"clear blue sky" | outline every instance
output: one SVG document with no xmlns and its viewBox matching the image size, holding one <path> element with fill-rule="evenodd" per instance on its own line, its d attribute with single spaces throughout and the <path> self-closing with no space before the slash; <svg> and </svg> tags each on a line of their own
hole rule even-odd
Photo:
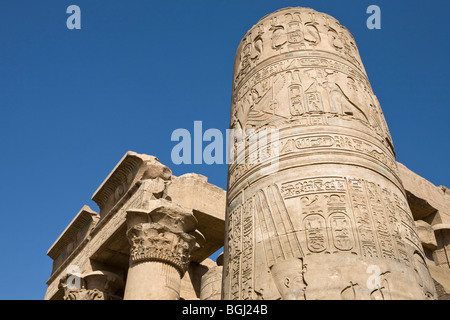
<svg viewBox="0 0 450 320">
<path fill-rule="evenodd" d="M 43 299 L 51 269 L 51 259 L 45 255 L 48 249 L 85 203 L 98 211 L 90 197 L 121 158 L 128 150 L 155 155 L 177 175 L 194 172 L 208 176 L 210 182 L 226 189 L 227 169 L 225 165 L 172 165 L 170 154 L 175 143 L 170 140 L 173 131 L 178 128 L 193 130 L 194 120 L 203 121 L 203 129 L 216 128 L 225 131 L 229 124 L 232 74 L 235 52 L 241 38 L 261 17 L 283 7 L 306 6 L 335 16 L 354 35 L 373 89 L 380 101 L 393 138 L 398 160 L 436 185 L 450 185 L 449 102 L 450 1 L 324 0 L 304 1 L 262 0 L 156 1 L 152 0 L 114 1 L 71 0 L 9 1 L 1 0 L 0 5 L 0 133 L 1 264 L 2 284 L 0 290 L 0 299 Z M 66 26 L 66 8 L 73 3 L 81 8 L 81 30 L 68 30 Z M 366 8 L 372 4 L 380 6 L 382 14 L 382 30 L 368 30 Z"/>
</svg>

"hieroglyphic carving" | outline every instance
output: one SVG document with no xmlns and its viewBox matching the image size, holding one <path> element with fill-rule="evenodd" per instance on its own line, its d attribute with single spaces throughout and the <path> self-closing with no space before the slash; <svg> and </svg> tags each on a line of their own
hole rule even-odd
<svg viewBox="0 0 450 320">
<path fill-rule="evenodd" d="M 283 198 L 287 198 L 304 195 L 310 194 L 314 194 L 328 192 L 345 192 L 346 182 L 344 178 L 338 177 L 321 177 L 319 178 L 303 179 L 290 182 L 283 183 L 280 189 Z"/>
<path fill-rule="evenodd" d="M 307 248 L 308 248 L 310 252 L 315 253 L 319 253 L 325 251 L 328 247 L 328 241 L 326 225 L 325 220 L 321 215 L 317 214 L 310 214 L 304 218 L 304 227 L 306 235 Z"/>
<path fill-rule="evenodd" d="M 244 204 L 240 204 L 230 213 L 230 222 L 228 232 L 228 249 L 230 260 L 228 269 L 226 269 L 225 276 L 230 276 L 231 299 L 236 300 L 240 299 L 245 300 L 253 300 L 253 280 L 252 276 L 253 264 L 253 231 L 254 203 L 255 199 L 251 198 L 244 202 Z"/>
<path fill-rule="evenodd" d="M 325 17 L 325 24 L 328 30 L 327 31 L 328 40 L 331 46 L 337 51 L 342 54 L 350 61 L 360 67 L 362 66 L 358 59 L 359 53 L 353 38 L 344 26 L 340 25 L 337 21 L 332 21 L 329 17 Z"/>
<path fill-rule="evenodd" d="M 282 155 L 293 152 L 300 152 L 307 149 L 316 148 L 335 148 L 340 150 L 351 151 L 369 156 L 379 161 L 389 169 L 393 174 L 398 175 L 398 169 L 392 155 L 386 153 L 379 147 L 368 141 L 358 138 L 346 135 L 338 134 L 319 134 L 317 135 L 297 136 L 285 138 L 280 141 L 280 155 Z"/>
<path fill-rule="evenodd" d="M 253 265 L 253 218 L 255 213 L 254 210 L 254 199 L 250 197 L 244 204 L 242 220 L 243 245 L 241 263 L 242 264 L 241 271 L 242 292 L 241 299 L 246 300 L 252 300 L 253 286 L 253 279 L 252 275 Z"/>
<path fill-rule="evenodd" d="M 375 234 L 372 219 L 368 207 L 363 187 L 364 180 L 360 179 L 349 179 L 348 182 L 349 194 L 351 202 L 352 210 L 354 214 L 356 226 L 359 235 L 361 254 L 366 257 L 379 257 L 376 235 Z"/>
<path fill-rule="evenodd" d="M 350 251 L 354 246 L 354 241 L 353 237 L 352 226 L 350 218 L 344 213 L 341 212 L 337 212 L 330 215 L 329 220 L 330 220 L 329 224 L 331 227 L 332 236 L 334 245 L 338 250 L 345 251 Z"/>
<path fill-rule="evenodd" d="M 230 215 L 231 227 L 229 230 L 229 245 L 230 259 L 230 270 L 229 268 L 231 285 L 230 286 L 231 300 L 238 300 L 240 297 L 240 262 L 242 251 L 242 205 L 240 205 L 232 211 Z"/>
<path fill-rule="evenodd" d="M 310 116 L 315 113 L 328 113 L 334 116 L 339 115 L 348 120 L 356 119 L 371 127 L 380 135 L 384 134 L 381 125 L 380 114 L 375 106 L 372 95 L 365 78 L 351 67 L 335 60 L 330 58 L 295 58 L 291 57 L 271 64 L 253 75 L 238 89 L 234 92 L 233 97 L 234 122 L 239 123 L 242 128 L 253 127 L 259 127 L 276 120 L 291 121 L 302 116 Z M 286 100 L 289 105 L 284 105 Z"/>
<path fill-rule="evenodd" d="M 238 68 L 236 71 L 236 80 L 246 75 L 250 67 L 258 61 L 263 49 L 263 42 L 262 35 L 265 34 L 261 24 L 255 28 L 255 32 L 250 32 L 246 34 L 242 41 L 242 48 L 241 52 L 239 56 Z"/>
<path fill-rule="evenodd" d="M 363 66 L 353 37 L 337 20 L 309 9 L 287 8 L 263 18 L 247 34 L 238 49 L 234 75 L 231 127 L 245 131 L 276 127 L 279 132 L 279 171 L 273 176 L 262 175 L 259 171 L 264 165 L 253 161 L 256 154 L 247 141 L 238 141 L 244 150 L 239 153 L 244 161 L 229 165 L 228 196 L 233 200 L 241 192 L 254 199 L 255 254 L 253 274 L 255 286 L 253 292 L 254 298 L 277 297 L 273 279 L 268 276 L 268 271 L 281 262 L 301 257 L 304 261 L 325 262 L 328 255 L 349 263 L 354 260 L 355 265 L 375 260 L 402 268 L 411 268 L 412 254 L 411 249 L 420 247 L 410 211 L 407 207 L 395 161 L 395 153 L 381 108 L 372 90 Z M 339 278 L 338 289 L 326 288 L 345 297 L 362 298 L 387 298 L 388 278 L 378 291 L 369 292 L 361 286 L 361 279 L 351 277 L 344 272 Z M 260 34 L 260 52 L 252 43 Z M 243 223 L 232 226 L 243 236 Z M 277 283 L 278 292 L 283 296 L 284 286 Z M 398 272 L 394 267 L 384 275 Z M 241 286 L 235 292 L 244 292 Z"/>
<path fill-rule="evenodd" d="M 406 239 L 418 249 L 419 241 L 417 234 L 414 229 L 411 216 L 396 194 L 372 182 L 361 179 L 338 177 L 321 177 L 315 178 L 303 179 L 282 183 L 280 189 L 283 199 L 288 199 L 299 196 L 302 205 L 301 211 L 304 216 L 304 227 L 308 249 L 312 252 L 323 252 L 327 247 L 327 230 L 331 231 L 330 236 L 335 248 L 340 251 L 353 250 L 355 238 L 353 234 L 353 218 L 358 232 L 359 244 L 362 255 L 368 257 L 380 257 L 408 262 L 407 252 L 403 243 Z"/>
<path fill-rule="evenodd" d="M 324 251 L 328 248 L 329 238 L 327 229 L 331 231 L 331 238 L 335 249 L 342 251 L 351 251 L 354 247 L 354 240 L 352 223 L 350 218 L 347 213 L 348 208 L 346 191 L 347 192 L 345 179 L 338 177 L 323 177 L 325 178 L 305 179 L 284 183 L 281 186 L 282 195 L 286 199 L 294 197 L 300 197 L 302 214 L 306 216 L 303 221 L 303 227 L 305 232 L 307 247 L 311 253 L 318 253 Z"/>
<path fill-rule="evenodd" d="M 289 106 L 290 108 L 290 112 L 292 116 L 299 116 L 305 113 L 306 112 L 305 103 L 305 98 L 303 89 L 301 85 L 297 84 L 292 84 L 294 85 L 289 86 L 289 98 L 290 102 Z"/>
<path fill-rule="evenodd" d="M 237 65 L 235 71 L 235 85 L 239 84 L 248 75 L 250 70 L 256 67 L 265 58 L 276 55 L 285 54 L 292 52 L 310 50 L 318 50 L 331 52 L 347 60 L 359 68 L 363 67 L 360 61 L 359 53 L 354 40 L 349 31 L 336 20 L 328 15 L 322 14 L 310 9 L 299 8 L 298 10 L 282 10 L 268 18 L 264 18 L 243 37 L 236 58 Z"/>
<path fill-rule="evenodd" d="M 389 224 L 391 228 L 392 235 L 398 254 L 398 258 L 403 264 L 409 265 L 410 263 L 405 243 L 403 237 L 403 229 L 401 219 L 400 221 L 401 217 L 398 213 L 394 199 L 393 194 L 388 188 L 382 188 L 381 192 L 382 192 L 383 203 L 388 214 Z"/>
<path fill-rule="evenodd" d="M 272 33 L 272 49 L 284 51 L 283 49 L 287 49 L 289 51 L 298 50 L 304 48 L 308 45 L 315 46 L 320 43 L 321 39 L 317 26 L 318 24 L 315 20 L 315 13 L 311 12 L 310 17 L 311 21 L 303 23 L 300 12 L 295 12 L 293 13 L 287 13 L 279 20 L 277 16 L 270 20 L 270 30 Z"/>
<path fill-rule="evenodd" d="M 385 206 L 383 202 L 379 191 L 379 187 L 374 183 L 366 181 L 365 187 L 370 209 L 371 211 L 374 222 L 382 257 L 390 259 L 395 259 L 397 258 L 391 234 L 392 232 L 390 227 L 389 222 L 385 214 Z"/>
</svg>

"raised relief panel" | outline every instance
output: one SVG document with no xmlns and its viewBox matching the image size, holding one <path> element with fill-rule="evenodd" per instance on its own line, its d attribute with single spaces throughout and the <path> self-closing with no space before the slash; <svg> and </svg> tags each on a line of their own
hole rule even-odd
<svg viewBox="0 0 450 320">
<path fill-rule="evenodd" d="M 307 246 L 308 250 L 312 253 L 319 253 L 325 251 L 327 248 L 328 239 L 327 234 L 325 219 L 320 215 L 316 214 L 312 214 L 305 217 L 304 222 L 304 226 L 306 237 Z"/>
<path fill-rule="evenodd" d="M 299 116 L 305 113 L 306 111 L 305 106 L 305 102 L 303 90 L 301 85 L 294 84 L 289 87 L 290 110 L 291 115 L 294 116 Z"/>
<path fill-rule="evenodd" d="M 245 202 L 243 212 L 243 220 L 242 225 L 243 237 L 243 241 L 242 268 L 241 274 L 242 284 L 242 292 L 241 296 L 243 300 L 253 300 L 253 279 L 252 275 L 253 263 L 253 228 L 254 206 L 254 199 L 250 198 Z"/>
<path fill-rule="evenodd" d="M 320 93 L 316 92 L 308 92 L 306 95 L 307 102 L 308 108 L 308 112 L 312 113 L 323 112 L 324 110 Z"/>
<path fill-rule="evenodd" d="M 227 199 L 243 198 L 240 203 L 229 207 L 228 220 L 229 228 L 225 246 L 228 257 L 224 266 L 224 297 L 228 299 L 301 299 L 311 297 L 334 297 L 346 299 L 389 299 L 393 297 L 416 297 L 420 283 L 407 284 L 415 290 L 404 290 L 404 280 L 414 274 L 414 250 L 423 254 L 399 176 L 392 141 L 380 106 L 363 67 L 355 41 L 347 29 L 332 17 L 307 8 L 286 8 L 265 16 L 245 35 L 237 50 L 233 85 L 230 127 L 245 132 L 253 132 L 275 128 L 278 132 L 276 144 L 278 148 L 278 170 L 266 176 L 261 171 L 273 155 L 272 150 L 250 142 L 250 137 L 238 140 L 233 136 L 231 150 L 239 153 L 243 162 L 229 165 Z M 363 271 L 371 264 L 383 265 L 381 286 L 370 292 L 365 286 L 363 277 L 354 275 Z M 300 274 L 284 275 L 280 267 L 286 261 L 296 266 L 296 273 L 305 266 L 314 266 L 304 276 L 304 284 Z M 320 276 L 328 272 L 332 280 L 320 287 Z M 297 285 L 290 287 L 291 279 L 297 279 Z M 419 277 L 429 279 L 423 272 Z"/>
<path fill-rule="evenodd" d="M 352 233 L 351 221 L 347 215 L 343 213 L 338 212 L 330 215 L 329 219 L 332 233 L 333 237 L 333 242 L 336 249 L 343 251 L 349 251 L 353 249 L 354 245 L 354 241 Z"/>
<path fill-rule="evenodd" d="M 352 207 L 359 236 L 360 242 L 361 251 L 363 256 L 368 257 L 374 258 L 379 257 L 378 248 L 371 217 L 366 201 L 363 186 L 363 181 L 358 179 L 349 179 L 349 191 L 351 202 Z"/>
<path fill-rule="evenodd" d="M 231 300 L 237 300 L 241 299 L 246 300 L 253 300 L 253 279 L 252 275 L 253 263 L 253 234 L 254 230 L 253 225 L 254 213 L 254 199 L 250 198 L 242 204 L 238 205 L 231 213 L 230 226 L 228 232 L 229 236 L 228 241 L 229 263 L 230 267 L 226 271 L 225 276 L 230 275 L 231 281 L 230 287 L 231 289 Z"/>
<path fill-rule="evenodd" d="M 384 203 L 382 202 L 378 187 L 376 184 L 366 181 L 366 188 L 373 217 L 374 218 L 377 234 L 382 256 L 389 259 L 397 259 L 396 255 L 393 242 L 391 236 L 391 231 L 388 220 L 385 214 Z"/>
<path fill-rule="evenodd" d="M 271 273 L 274 281 L 281 296 L 282 300 L 305 300 L 305 292 L 307 287 L 307 283 L 305 281 L 305 274 L 307 271 L 307 267 L 302 259 L 296 258 L 281 261 L 271 267 Z"/>
<path fill-rule="evenodd" d="M 230 251 L 229 249 L 230 254 L 231 268 L 230 266 L 231 288 L 231 300 L 238 300 L 240 297 L 240 260 L 242 252 L 242 240 L 241 221 L 242 205 L 240 205 L 231 213 L 233 227 L 230 239 L 231 240 Z"/>
</svg>

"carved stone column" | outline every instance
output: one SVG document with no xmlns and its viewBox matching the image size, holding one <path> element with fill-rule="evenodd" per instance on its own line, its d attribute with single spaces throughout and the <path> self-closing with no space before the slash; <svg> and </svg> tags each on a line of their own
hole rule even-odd
<svg viewBox="0 0 450 320">
<path fill-rule="evenodd" d="M 398 172 L 392 140 L 378 100 L 372 90 L 353 37 L 347 29 L 331 16 L 306 8 L 286 8 L 265 16 L 245 34 L 237 50 L 234 69 L 230 126 L 230 164 L 228 170 L 226 233 L 224 250 L 223 299 L 416 299 L 434 298 L 435 294 L 430 275 L 424 262 L 424 253 Z"/>
<path fill-rule="evenodd" d="M 123 289 L 124 283 L 121 277 L 112 272 L 98 270 L 82 275 L 68 274 L 60 280 L 60 286 L 64 291 L 64 300 L 122 300 Z"/>
<path fill-rule="evenodd" d="M 180 286 L 181 280 L 190 262 L 191 253 L 198 245 L 198 240 L 203 236 L 196 231 L 197 222 L 191 211 L 166 200 L 160 199 L 151 201 L 153 209 L 149 211 L 127 210 L 127 223 L 128 227 L 127 236 L 131 245 L 130 258 L 130 264 L 125 289 L 124 300 L 179 300 Z"/>
<path fill-rule="evenodd" d="M 200 296 L 200 300 L 221 300 L 222 275 L 223 271 L 223 266 L 216 266 L 211 268 L 202 276 L 201 283 Z"/>
<path fill-rule="evenodd" d="M 433 254 L 436 265 L 441 267 L 450 268 L 450 225 L 442 224 L 438 224 L 433 227 L 436 237 L 437 243 L 437 247 Z"/>
</svg>

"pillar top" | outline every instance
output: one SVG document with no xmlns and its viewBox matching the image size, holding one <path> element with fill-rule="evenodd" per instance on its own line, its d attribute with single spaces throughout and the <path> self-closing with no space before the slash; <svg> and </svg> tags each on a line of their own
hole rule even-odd
<svg viewBox="0 0 450 320">
<path fill-rule="evenodd" d="M 147 211 L 139 210 L 127 210 L 127 223 L 128 227 L 127 236 L 131 245 L 130 258 L 131 265 L 149 261 L 166 263 L 172 266 L 183 276 L 191 260 L 191 252 L 201 247 L 205 240 L 202 234 L 196 230 L 197 226 L 197 221 L 193 214 L 192 210 L 187 209 L 164 199 L 153 200 L 154 204 L 151 210 Z"/>
</svg>

